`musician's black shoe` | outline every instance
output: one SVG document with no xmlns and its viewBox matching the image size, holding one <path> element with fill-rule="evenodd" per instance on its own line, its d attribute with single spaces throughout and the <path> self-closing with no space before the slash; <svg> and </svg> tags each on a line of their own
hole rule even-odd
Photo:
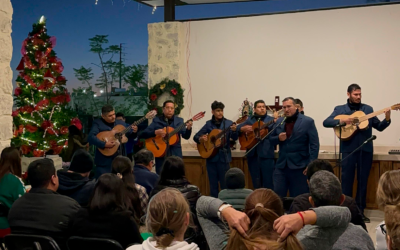
<svg viewBox="0 0 400 250">
<path fill-rule="evenodd" d="M 365 223 L 370 223 L 370 219 L 363 214 L 362 213 L 362 218 Z"/>
</svg>

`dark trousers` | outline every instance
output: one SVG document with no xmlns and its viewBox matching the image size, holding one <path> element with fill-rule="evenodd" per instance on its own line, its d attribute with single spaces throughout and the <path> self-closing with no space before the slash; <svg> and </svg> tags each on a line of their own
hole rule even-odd
<svg viewBox="0 0 400 250">
<path fill-rule="evenodd" d="M 372 152 L 358 151 L 342 162 L 342 192 L 346 195 L 352 197 L 353 195 L 353 185 L 355 177 L 355 172 L 357 169 L 357 190 L 356 201 L 359 207 L 361 212 L 363 213 L 366 206 L 366 198 L 368 179 L 370 171 L 372 166 L 373 154 Z M 342 157 L 345 158 L 350 153 L 343 153 Z"/>
<path fill-rule="evenodd" d="M 217 162 L 213 163 L 207 162 L 207 171 L 209 180 L 210 190 L 210 195 L 213 197 L 218 198 L 219 188 L 218 183 L 220 186 L 221 190 L 226 188 L 225 177 L 226 172 L 230 169 L 229 163 L 221 162 Z"/>
<path fill-rule="evenodd" d="M 307 182 L 307 177 L 303 173 L 304 169 L 291 169 L 287 166 L 282 169 L 276 168 L 274 172 L 274 190 L 281 198 L 286 197 L 289 189 L 290 197 L 295 197 L 301 194 L 308 193 L 309 189 Z"/>
<path fill-rule="evenodd" d="M 95 177 L 93 178 L 97 179 L 103 174 L 107 173 L 111 173 L 112 172 L 112 168 L 111 164 L 105 166 L 97 165 L 96 164 L 95 171 Z"/>
<path fill-rule="evenodd" d="M 247 157 L 247 159 L 249 170 L 251 176 L 254 189 L 257 189 L 262 187 L 265 188 L 272 189 L 272 191 L 274 186 L 273 183 L 273 178 L 274 166 L 275 164 L 274 159 L 262 158 L 261 158 L 256 155 L 255 155 L 251 157 Z"/>
<path fill-rule="evenodd" d="M 164 161 L 165 157 L 161 157 L 163 158 L 155 158 L 156 170 L 156 172 L 159 176 L 161 173 L 162 168 Z"/>
</svg>

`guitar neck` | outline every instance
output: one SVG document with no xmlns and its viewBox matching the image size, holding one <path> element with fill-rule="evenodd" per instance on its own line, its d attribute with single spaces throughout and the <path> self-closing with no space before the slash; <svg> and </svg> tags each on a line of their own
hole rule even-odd
<svg viewBox="0 0 400 250">
<path fill-rule="evenodd" d="M 360 123 L 374 117 L 384 113 L 384 111 L 388 108 L 383 108 L 385 109 L 380 110 L 364 116 L 359 119 L 359 121 Z M 388 107 L 389 109 L 392 107 Z"/>
<path fill-rule="evenodd" d="M 189 120 L 179 126 L 175 129 L 169 134 L 170 137 L 176 134 L 181 130 L 183 129 L 186 124 L 187 123 L 191 121 L 192 120 Z"/>
<path fill-rule="evenodd" d="M 260 127 L 260 129 L 264 129 L 268 127 L 268 126 L 274 122 L 274 120 L 272 120 L 264 124 Z"/>
<path fill-rule="evenodd" d="M 143 117 L 136 121 L 131 125 L 126 128 L 126 129 L 122 131 L 122 134 L 126 134 L 132 127 L 132 126 L 136 126 L 146 120 L 147 120 L 146 116 Z"/>
</svg>

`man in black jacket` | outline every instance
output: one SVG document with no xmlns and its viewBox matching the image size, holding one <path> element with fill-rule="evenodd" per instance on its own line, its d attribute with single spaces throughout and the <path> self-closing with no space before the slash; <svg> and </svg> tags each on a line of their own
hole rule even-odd
<svg viewBox="0 0 400 250">
<path fill-rule="evenodd" d="M 91 155 L 87 151 L 83 149 L 78 149 L 74 154 L 70 166 L 68 170 L 62 170 L 56 171 L 59 179 L 59 184 L 58 193 L 65 195 L 75 200 L 82 206 L 86 206 L 88 203 L 94 189 L 95 185 L 95 180 L 89 178 L 90 173 L 94 166 L 94 161 Z"/>
<path fill-rule="evenodd" d="M 66 196 L 61 195 L 56 192 L 58 188 L 59 183 L 53 161 L 47 158 L 34 161 L 28 166 L 28 178 L 32 187 L 30 191 L 15 201 L 9 212 L 8 219 L 10 225 L 11 233 L 16 234 L 20 234 L 43 235 L 53 237 L 62 249 L 66 249 L 66 241 L 69 235 L 67 232 L 69 223 L 72 217 L 76 214 L 80 207 L 76 201 Z"/>
<path fill-rule="evenodd" d="M 348 207 L 350 211 L 352 216 L 351 223 L 362 226 L 367 232 L 367 229 L 361 213 L 354 199 L 348 196 L 346 196 L 341 206 Z M 294 200 L 290 208 L 289 212 L 290 214 L 308 210 L 313 207 L 309 201 L 310 193 L 305 193 L 294 198 Z M 317 172 L 321 170 L 325 170 L 329 172 L 334 173 L 333 169 L 331 165 L 328 161 L 324 160 L 317 159 L 312 162 L 308 165 L 307 172 L 307 181 L 308 185 L 312 176 Z"/>
</svg>

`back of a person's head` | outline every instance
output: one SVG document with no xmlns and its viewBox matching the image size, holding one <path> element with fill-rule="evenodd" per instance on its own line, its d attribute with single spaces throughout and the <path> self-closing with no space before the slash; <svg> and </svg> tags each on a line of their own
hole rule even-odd
<svg viewBox="0 0 400 250">
<path fill-rule="evenodd" d="M 322 170 L 315 173 L 312 177 L 309 184 L 310 194 L 313 200 L 315 208 L 316 207 L 333 205 L 336 206 L 340 205 L 342 196 L 342 192 L 341 185 L 337 177 L 333 173 L 323 170 Z"/>
<path fill-rule="evenodd" d="M 245 176 L 242 170 L 238 168 L 231 168 L 226 172 L 225 177 L 225 181 L 227 189 L 244 189 L 245 187 Z"/>
<path fill-rule="evenodd" d="M 141 165 L 148 166 L 150 162 L 154 159 L 154 156 L 152 152 L 146 149 L 141 149 L 141 150 L 137 152 L 134 156 L 134 163 L 137 164 Z"/>
<path fill-rule="evenodd" d="M 376 197 L 378 206 L 382 209 L 387 205 L 396 205 L 400 203 L 400 170 L 391 170 L 393 171 L 388 171 L 386 172 L 381 176 L 378 184 L 377 193 Z"/>
<path fill-rule="evenodd" d="M 155 239 L 157 248 L 163 249 L 171 245 L 176 235 L 183 234 L 186 230 L 190 220 L 190 208 L 185 198 L 179 190 L 172 188 L 166 188 L 155 195 L 149 202 L 146 219 L 146 226 L 148 231 L 153 234 L 153 238 Z"/>
<path fill-rule="evenodd" d="M 17 148 L 13 147 L 5 147 L 1 153 L 0 160 L 0 181 L 4 176 L 5 174 L 10 173 L 15 175 L 19 177 L 21 177 L 21 161 L 20 152 Z"/>
<path fill-rule="evenodd" d="M 27 172 L 28 174 L 28 179 L 33 189 L 34 188 L 47 188 L 51 181 L 53 176 L 56 176 L 56 170 L 54 166 L 54 162 L 50 159 L 46 158 L 42 159 L 36 160 L 29 164 Z"/>
<path fill-rule="evenodd" d="M 162 167 L 159 184 L 166 184 L 167 179 L 168 180 L 173 180 L 186 179 L 185 172 L 185 168 L 184 163 L 182 159 L 176 156 L 171 156 L 167 158 L 166 159 Z"/>
<path fill-rule="evenodd" d="M 89 205 L 89 210 L 92 212 L 105 212 L 118 211 L 127 210 L 129 202 L 127 200 L 126 191 L 124 184 L 121 179 L 114 174 L 108 173 L 100 176 L 95 186 L 94 191 L 90 200 Z"/>
<path fill-rule="evenodd" d="M 326 160 L 316 159 L 308 164 L 307 169 L 307 179 L 310 180 L 313 175 L 317 172 L 321 170 L 324 170 L 329 172 L 334 173 L 332 165 L 327 161 Z"/>
<path fill-rule="evenodd" d="M 262 188 L 254 191 L 246 198 L 245 211 L 250 220 L 250 228 L 246 233 L 249 238 L 245 238 L 234 229 L 231 232 L 226 250 L 253 250 L 257 249 L 280 250 L 301 250 L 302 246 L 295 236 L 291 234 L 284 240 L 280 242 L 277 241 L 279 237 L 278 233 L 273 228 L 274 221 L 284 214 L 284 210 L 282 202 L 278 195 L 271 190 Z"/>
<path fill-rule="evenodd" d="M 73 154 L 69 169 L 70 171 L 78 173 L 89 173 L 94 167 L 94 162 L 93 158 L 86 150 L 82 149 L 79 149 Z"/>
<path fill-rule="evenodd" d="M 125 184 L 131 188 L 134 188 L 135 181 L 133 173 L 132 174 L 133 166 L 131 161 L 128 157 L 122 156 L 118 156 L 113 160 L 112 165 L 112 173 L 115 174 L 122 179 Z"/>
<path fill-rule="evenodd" d="M 391 205 L 387 204 L 384 208 L 385 214 L 385 223 L 388 239 L 388 249 L 391 250 L 400 250 L 400 204 L 395 205 Z"/>
</svg>

